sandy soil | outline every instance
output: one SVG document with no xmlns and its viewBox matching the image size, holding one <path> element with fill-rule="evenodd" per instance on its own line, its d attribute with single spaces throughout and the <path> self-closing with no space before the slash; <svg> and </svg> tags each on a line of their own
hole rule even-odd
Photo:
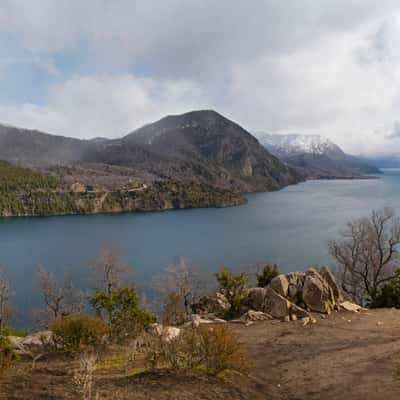
<svg viewBox="0 0 400 400">
<path fill-rule="evenodd" d="M 251 362 L 250 377 L 233 376 L 228 380 L 195 376 L 177 376 L 166 373 L 148 373 L 129 376 L 117 370 L 99 373 L 96 377 L 96 388 L 100 393 L 100 399 L 163 399 L 191 400 L 200 399 L 208 400 L 221 399 L 279 399 L 290 400 L 317 399 L 394 400 L 400 399 L 400 381 L 396 377 L 396 371 L 400 363 L 400 310 L 370 310 L 357 314 L 346 312 L 336 313 L 324 319 L 316 315 L 317 323 L 303 326 L 301 321 L 291 322 L 270 321 L 256 323 L 248 327 L 230 323 L 231 329 L 236 333 Z M 14 400 L 29 399 L 81 399 L 72 380 L 72 361 L 56 358 L 38 362 L 36 369 L 31 373 L 28 363 L 20 362 L 0 383 L 0 399 Z"/>
</svg>

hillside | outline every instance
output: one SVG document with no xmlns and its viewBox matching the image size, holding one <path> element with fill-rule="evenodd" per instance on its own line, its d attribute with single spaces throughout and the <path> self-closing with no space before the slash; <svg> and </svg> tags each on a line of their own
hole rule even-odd
<svg viewBox="0 0 400 400">
<path fill-rule="evenodd" d="M 26 216 L 107 213 L 130 211 L 150 211 L 183 208 L 214 207 L 221 207 L 244 204 L 244 200 L 240 195 L 201 183 L 189 182 L 184 183 L 177 181 L 168 180 L 152 182 L 148 184 L 141 184 L 137 182 L 121 181 L 114 188 L 105 186 L 87 186 L 81 183 L 72 182 L 68 184 L 66 180 L 26 168 L 18 167 L 3 161 L 0 164 L 0 216 Z M 97 182 L 89 177 L 88 179 L 92 184 Z"/>
<path fill-rule="evenodd" d="M 166 175 L 183 179 L 197 179 L 221 187 L 232 189 L 241 192 L 276 190 L 289 184 L 296 183 L 299 179 L 295 172 L 289 168 L 263 148 L 255 138 L 243 128 L 214 111 L 205 110 L 191 112 L 180 115 L 166 117 L 154 123 L 145 126 L 117 141 L 109 141 L 107 145 L 106 156 L 100 160 L 105 163 L 133 166 L 130 154 L 131 149 L 141 148 L 155 160 L 152 166 L 152 171 L 160 175 Z"/>
<path fill-rule="evenodd" d="M 130 169 L 130 176 L 143 182 L 167 179 L 182 181 L 193 181 L 237 192 L 245 192 L 275 190 L 299 181 L 300 177 L 290 168 L 273 156 L 246 130 L 215 112 L 206 110 L 166 117 L 157 122 L 147 125 L 120 139 L 110 140 L 99 138 L 92 140 L 82 140 L 46 134 L 41 132 L 0 125 L 0 160 L 4 160 L 22 165 L 50 169 L 61 166 L 65 167 L 98 168 L 105 165 Z"/>
<path fill-rule="evenodd" d="M 356 178 L 366 174 L 375 174 L 380 173 L 379 169 L 373 165 L 369 164 L 362 160 L 347 154 L 337 145 L 328 139 L 318 135 L 300 135 L 296 134 L 280 135 L 274 134 L 258 133 L 259 140 L 270 152 L 283 160 L 289 165 L 295 168 L 307 178 Z"/>
</svg>

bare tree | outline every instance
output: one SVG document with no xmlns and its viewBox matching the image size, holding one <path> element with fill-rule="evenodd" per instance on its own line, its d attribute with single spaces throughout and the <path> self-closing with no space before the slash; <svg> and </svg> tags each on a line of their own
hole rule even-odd
<svg viewBox="0 0 400 400">
<path fill-rule="evenodd" d="M 48 320 L 56 320 L 63 316 L 69 315 L 75 313 L 80 313 L 84 307 L 84 297 L 81 291 L 74 287 L 70 278 L 66 275 L 63 280 L 58 280 L 54 274 L 45 270 L 41 266 L 38 271 L 38 278 L 40 290 L 43 301 L 45 304 L 48 315 Z"/>
<path fill-rule="evenodd" d="M 200 295 L 203 286 L 199 275 L 183 258 L 178 263 L 169 266 L 162 272 L 156 275 L 153 280 L 153 287 L 160 293 L 164 294 L 164 313 L 166 318 L 174 320 L 173 314 L 180 319 L 179 314 L 186 316 L 190 314 L 190 306 Z"/>
<path fill-rule="evenodd" d="M 109 294 L 114 290 L 119 287 L 126 276 L 127 272 L 127 268 L 123 264 L 119 256 L 117 251 L 111 246 L 104 246 L 100 251 L 95 267 L 99 280 L 100 287 L 97 289 L 106 291 Z"/>
<path fill-rule="evenodd" d="M 82 394 L 84 400 L 92 400 L 93 398 L 97 399 L 99 398 L 97 393 L 93 397 L 93 392 L 94 374 L 96 370 L 96 365 L 98 358 L 97 354 L 93 353 L 83 353 L 79 359 L 79 366 L 75 369 L 74 373 L 73 378 L 74 383 L 78 386 Z"/>
<path fill-rule="evenodd" d="M 399 265 L 399 259 L 398 246 L 400 242 L 400 222 L 391 208 L 372 211 L 369 217 L 358 218 L 348 222 L 345 229 L 341 233 L 342 239 L 329 242 L 329 251 L 337 263 L 337 274 L 343 290 L 355 300 L 362 303 L 369 297 L 373 297 L 379 287 L 393 279 L 395 270 Z"/>
<path fill-rule="evenodd" d="M 0 269 L 0 330 L 5 327 L 9 319 L 11 314 L 10 301 L 11 294 L 9 281 L 6 274 L 4 270 Z"/>
</svg>

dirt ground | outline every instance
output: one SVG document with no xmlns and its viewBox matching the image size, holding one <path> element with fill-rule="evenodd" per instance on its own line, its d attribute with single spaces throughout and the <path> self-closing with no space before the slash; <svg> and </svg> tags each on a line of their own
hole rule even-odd
<svg viewBox="0 0 400 400">
<path fill-rule="evenodd" d="M 230 324 L 231 329 L 236 333 L 251 362 L 249 377 L 234 375 L 222 379 L 199 376 L 178 376 L 167 373 L 145 373 L 130 375 L 117 370 L 99 371 L 96 376 L 95 390 L 99 392 L 99 399 L 182 400 L 246 399 L 319 400 L 343 399 L 368 400 L 400 400 L 400 378 L 396 379 L 396 371 L 400 365 L 400 310 L 369 310 L 358 314 L 347 312 L 336 313 L 323 319 L 316 314 L 317 323 L 303 326 L 301 321 L 289 322 L 272 321 L 255 323 L 248 327 L 236 324 Z M 19 362 L 5 377 L 0 384 L 0 399 L 15 400 L 82 399 L 72 380 L 73 365 L 70 360 L 54 359 L 40 360 L 32 373 L 28 362 Z"/>
</svg>

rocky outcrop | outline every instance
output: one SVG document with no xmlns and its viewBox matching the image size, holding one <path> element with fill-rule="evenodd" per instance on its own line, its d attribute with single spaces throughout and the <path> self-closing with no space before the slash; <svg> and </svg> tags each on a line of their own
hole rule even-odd
<svg viewBox="0 0 400 400">
<path fill-rule="evenodd" d="M 264 313 L 274 318 L 290 321 L 300 319 L 302 320 L 315 321 L 310 312 L 317 312 L 329 315 L 332 311 L 340 309 L 343 298 L 337 284 L 334 276 L 327 266 L 320 269 L 314 268 L 310 268 L 305 272 L 293 272 L 276 276 L 266 288 L 260 287 L 247 289 L 247 298 L 244 304 L 243 316 L 240 320 L 253 321 L 253 317 L 258 321 L 257 317 Z M 213 315 L 222 317 L 226 316 L 230 308 L 229 304 L 226 299 L 222 294 L 218 293 L 213 297 L 204 297 L 196 304 L 192 306 L 194 312 L 203 315 Z"/>
<path fill-rule="evenodd" d="M 229 311 L 231 307 L 225 296 L 221 293 L 217 292 L 215 296 L 203 296 L 197 303 L 192 305 L 192 311 L 196 314 L 204 315 L 205 314 L 212 314 L 218 317 L 224 317 Z"/>
<path fill-rule="evenodd" d="M 311 318 L 310 312 L 318 312 L 328 314 L 334 310 L 340 308 L 340 304 L 343 300 L 335 279 L 333 274 L 326 266 L 318 270 L 315 268 L 310 268 L 305 272 L 293 272 L 286 274 L 281 274 L 274 278 L 266 288 L 253 288 L 248 290 L 248 299 L 246 304 L 250 309 L 258 311 L 267 312 L 275 318 L 290 320 L 306 318 Z"/>
</svg>

